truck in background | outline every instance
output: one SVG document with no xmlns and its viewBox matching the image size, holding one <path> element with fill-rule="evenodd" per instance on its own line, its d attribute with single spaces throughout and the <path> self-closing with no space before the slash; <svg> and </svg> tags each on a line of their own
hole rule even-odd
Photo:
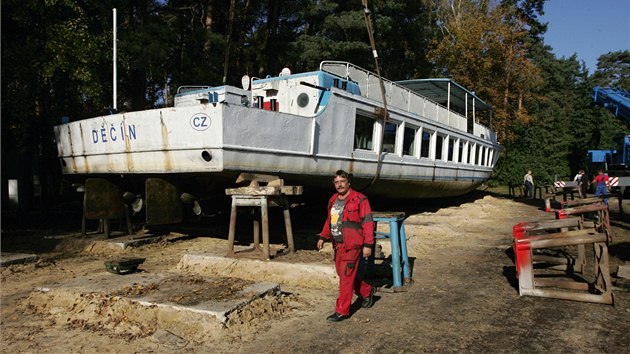
<svg viewBox="0 0 630 354">
<path fill-rule="evenodd" d="M 591 173 L 596 172 L 599 168 L 609 175 L 609 180 L 611 191 L 617 191 L 625 197 L 630 197 L 630 135 L 623 133 L 614 137 L 609 150 L 589 150 L 588 155 L 589 169 Z M 624 90 L 616 88 L 607 88 L 595 87 L 593 90 L 593 99 L 594 103 L 609 110 L 618 118 L 630 129 L 630 93 Z"/>
</svg>

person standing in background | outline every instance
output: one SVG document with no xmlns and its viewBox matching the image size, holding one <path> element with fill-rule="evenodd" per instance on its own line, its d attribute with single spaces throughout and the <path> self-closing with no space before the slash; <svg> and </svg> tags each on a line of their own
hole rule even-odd
<svg viewBox="0 0 630 354">
<path fill-rule="evenodd" d="M 579 196 L 581 198 L 585 198 L 586 196 L 586 188 L 588 184 L 588 179 L 586 175 L 584 170 L 579 170 L 579 171 L 574 178 L 574 182 L 576 183 L 576 187 L 578 188 Z"/>
<path fill-rule="evenodd" d="M 527 173 L 524 177 L 524 181 L 525 189 L 524 196 L 527 197 L 532 198 L 534 197 L 533 193 L 534 189 L 534 183 L 532 173 L 531 169 L 530 171 L 529 169 Z"/>
<path fill-rule="evenodd" d="M 600 169 L 591 184 L 595 184 L 595 197 L 605 196 L 608 192 L 608 188 L 607 184 L 608 184 L 609 177 L 608 175 L 603 173 L 603 170 Z M 605 204 L 608 204 L 608 199 L 604 197 L 603 200 Z"/>
</svg>

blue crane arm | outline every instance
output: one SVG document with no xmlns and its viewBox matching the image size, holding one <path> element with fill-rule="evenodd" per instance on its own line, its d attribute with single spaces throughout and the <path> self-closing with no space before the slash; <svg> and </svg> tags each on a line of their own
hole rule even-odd
<svg viewBox="0 0 630 354">
<path fill-rule="evenodd" d="M 597 104 L 611 111 L 614 115 L 622 120 L 630 130 L 630 93 L 622 89 L 594 87 L 593 92 L 593 101 Z"/>
</svg>

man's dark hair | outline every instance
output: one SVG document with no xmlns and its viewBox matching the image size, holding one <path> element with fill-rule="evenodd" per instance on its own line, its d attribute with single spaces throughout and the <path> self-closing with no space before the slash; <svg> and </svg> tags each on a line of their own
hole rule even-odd
<svg viewBox="0 0 630 354">
<path fill-rule="evenodd" d="M 343 170 L 338 170 L 333 177 L 333 182 L 336 177 L 342 177 L 346 179 L 350 182 L 351 180 L 352 174 L 349 173 Z"/>
</svg>

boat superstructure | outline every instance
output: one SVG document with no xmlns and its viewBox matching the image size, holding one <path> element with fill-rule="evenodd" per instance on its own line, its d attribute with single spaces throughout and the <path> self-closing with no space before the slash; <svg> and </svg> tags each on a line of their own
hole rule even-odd
<svg viewBox="0 0 630 354">
<path fill-rule="evenodd" d="M 148 209 L 150 204 L 179 202 L 161 196 L 167 185 L 173 187 L 172 195 L 186 193 L 200 200 L 234 184 L 236 177 L 243 172 L 278 175 L 287 182 L 310 187 L 330 187 L 330 176 L 341 168 L 354 174 L 354 187 L 365 185 L 378 175 L 366 193 L 394 198 L 424 198 L 461 195 L 471 191 L 489 178 L 498 157 L 500 146 L 493 131 L 477 122 L 476 114 L 490 107 L 472 93 L 451 80 L 411 80 L 399 82 L 384 80 L 388 114 L 386 122 L 382 120 L 383 104 L 379 80 L 375 74 L 346 62 L 324 61 L 317 71 L 293 74 L 286 69 L 276 77 L 244 79 L 243 88 L 231 86 L 180 87 L 173 107 L 108 115 L 63 124 L 55 127 L 59 159 L 64 174 L 81 182 L 87 178 L 102 178 L 143 199 Z"/>
</svg>

